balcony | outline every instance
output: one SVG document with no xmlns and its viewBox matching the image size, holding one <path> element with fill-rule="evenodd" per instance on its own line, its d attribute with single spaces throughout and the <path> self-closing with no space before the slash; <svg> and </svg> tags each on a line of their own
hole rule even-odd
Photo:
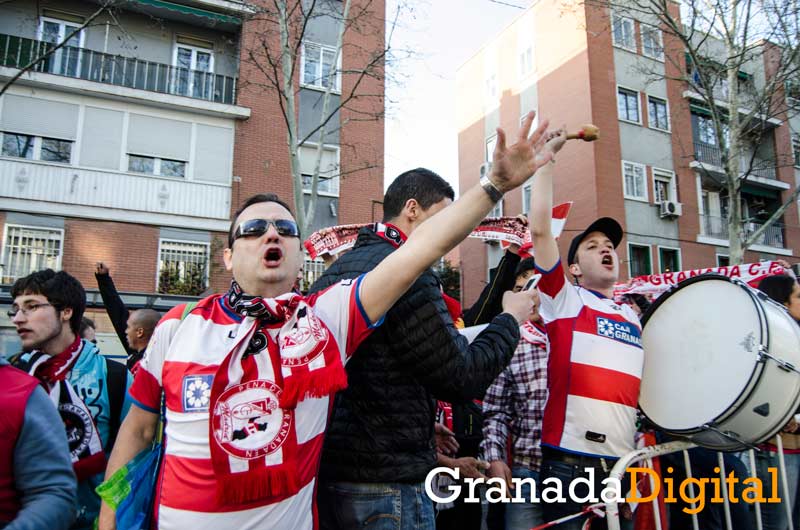
<svg viewBox="0 0 800 530">
<path fill-rule="evenodd" d="M 171 95 L 181 96 L 234 106 L 236 100 L 237 78 L 133 58 L 108 54 L 78 47 L 64 46 L 34 67 L 33 71 L 117 86 Z M 0 66 L 22 68 L 55 46 L 51 43 L 9 35 L 0 34 Z"/>
<path fill-rule="evenodd" d="M 165 226 L 190 226 L 194 228 L 218 231 L 228 231 L 231 194 L 230 185 L 208 183 L 174 178 L 160 177 L 117 171 L 88 169 L 54 163 L 18 159 L 0 158 L 0 208 L 28 210 L 55 215 L 105 219 Z"/>
<path fill-rule="evenodd" d="M 712 216 L 701 214 L 701 235 L 716 239 L 728 241 L 729 239 L 728 221 L 727 217 Z M 784 224 L 773 223 L 765 231 L 753 244 L 774 248 L 785 248 L 784 243 Z M 761 227 L 763 223 L 749 221 L 744 223 L 745 232 L 748 237 Z"/>
<path fill-rule="evenodd" d="M 696 161 L 710 166 L 714 166 L 718 172 L 724 172 L 721 150 L 717 147 L 699 142 L 694 142 L 694 151 Z M 777 176 L 775 168 L 776 162 L 755 157 L 752 161 L 752 167 L 750 170 L 750 176 L 771 180 L 777 180 Z M 740 165 L 740 170 L 743 174 L 747 169 L 751 159 L 749 155 L 741 156 Z"/>
</svg>

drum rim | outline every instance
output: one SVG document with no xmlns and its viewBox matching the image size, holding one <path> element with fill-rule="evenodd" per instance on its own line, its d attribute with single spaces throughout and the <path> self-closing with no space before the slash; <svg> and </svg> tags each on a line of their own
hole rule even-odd
<svg viewBox="0 0 800 530">
<path fill-rule="evenodd" d="M 648 309 L 641 319 L 643 333 L 647 322 L 655 311 L 659 307 L 669 298 L 681 289 L 689 285 L 703 281 L 718 279 L 739 286 L 747 293 L 756 309 L 758 317 L 761 334 L 759 345 L 769 349 L 769 327 L 764 308 L 758 303 L 759 299 L 753 289 L 743 281 L 713 272 L 708 272 L 682 281 L 673 286 L 660 296 L 656 300 Z M 747 384 L 732 403 L 718 416 L 709 421 L 708 425 L 718 425 L 732 416 L 751 395 L 762 379 L 764 372 L 764 360 L 759 358 L 756 362 Z M 705 431 L 701 426 L 686 429 L 667 429 L 656 422 L 642 409 L 641 404 L 637 402 L 637 408 L 647 421 L 661 430 L 669 434 L 682 435 L 690 435 Z"/>
</svg>

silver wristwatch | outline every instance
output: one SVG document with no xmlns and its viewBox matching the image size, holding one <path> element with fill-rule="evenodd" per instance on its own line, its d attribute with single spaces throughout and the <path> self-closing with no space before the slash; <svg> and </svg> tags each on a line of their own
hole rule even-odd
<svg viewBox="0 0 800 530">
<path fill-rule="evenodd" d="M 503 198 L 503 194 L 491 181 L 487 176 L 482 176 L 479 181 L 480 185 L 489 196 L 494 203 L 499 202 Z"/>
</svg>

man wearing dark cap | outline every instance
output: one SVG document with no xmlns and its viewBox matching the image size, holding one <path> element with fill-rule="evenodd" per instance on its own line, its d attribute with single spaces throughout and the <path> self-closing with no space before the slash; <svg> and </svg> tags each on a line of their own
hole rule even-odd
<svg viewBox="0 0 800 530">
<path fill-rule="evenodd" d="M 537 176 L 533 184 L 530 225 L 537 268 L 543 276 L 539 284 L 541 308 L 550 342 L 548 373 L 549 396 L 544 413 L 542 433 L 543 460 L 540 481 L 553 478 L 561 482 L 564 493 L 575 478 L 594 478 L 594 495 L 599 498 L 605 486 L 601 482 L 619 458 L 634 449 L 636 411 L 643 361 L 640 324 L 630 306 L 616 304 L 613 299 L 613 288 L 619 277 L 619 258 L 615 250 L 623 238 L 622 228 L 615 220 L 605 217 L 596 220 L 572 240 L 568 253 L 567 265 L 576 285 L 569 285 L 551 227 L 554 163 L 550 162 Z M 545 521 L 581 512 L 584 505 L 602 501 L 576 502 L 568 495 L 566 503 L 543 503 Z M 566 136 L 562 129 L 551 136 L 546 148 L 555 154 L 563 146 Z M 564 528 L 581 528 L 583 517 L 564 524 Z M 576 487 L 576 498 L 587 497 L 588 487 Z M 627 494 L 627 486 L 623 483 L 622 496 Z"/>
</svg>

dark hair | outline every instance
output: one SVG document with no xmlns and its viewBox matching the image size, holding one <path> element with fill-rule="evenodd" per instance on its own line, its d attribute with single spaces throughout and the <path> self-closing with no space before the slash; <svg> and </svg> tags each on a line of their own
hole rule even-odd
<svg viewBox="0 0 800 530">
<path fill-rule="evenodd" d="M 80 323 L 79 333 L 82 338 L 84 333 L 88 328 L 96 329 L 95 322 L 90 318 L 83 316 Z"/>
<path fill-rule="evenodd" d="M 80 335 L 80 328 L 86 305 L 86 296 L 84 288 L 78 280 L 69 274 L 63 271 L 56 272 L 50 269 L 45 269 L 16 280 L 11 289 L 12 298 L 27 294 L 43 295 L 59 311 L 70 307 L 73 313 L 70 319 L 70 328 L 76 335 Z"/>
<path fill-rule="evenodd" d="M 246 208 L 255 204 L 266 202 L 273 202 L 279 204 L 293 214 L 291 208 L 282 200 L 277 195 L 269 193 L 271 194 L 257 194 L 250 197 L 237 209 L 232 218 L 228 236 L 228 248 L 232 248 L 233 244 L 233 236 L 236 226 L 237 219 Z"/>
<path fill-rule="evenodd" d="M 521 260 L 517 266 L 515 270 L 514 277 L 519 278 L 523 274 L 531 270 L 535 270 L 535 262 L 534 258 L 526 258 Z"/>
<path fill-rule="evenodd" d="M 795 279 L 788 275 L 781 274 L 766 277 L 758 284 L 758 289 L 766 294 L 773 300 L 782 304 L 788 304 L 791 294 L 796 283 Z"/>
<path fill-rule="evenodd" d="M 423 210 L 427 210 L 431 206 L 447 198 L 453 200 L 455 196 L 453 189 L 445 180 L 435 173 L 425 168 L 418 168 L 403 173 L 396 178 L 388 188 L 384 196 L 383 208 L 384 212 L 383 221 L 389 221 L 399 216 L 404 206 L 409 199 L 414 199 L 419 203 Z"/>
</svg>

